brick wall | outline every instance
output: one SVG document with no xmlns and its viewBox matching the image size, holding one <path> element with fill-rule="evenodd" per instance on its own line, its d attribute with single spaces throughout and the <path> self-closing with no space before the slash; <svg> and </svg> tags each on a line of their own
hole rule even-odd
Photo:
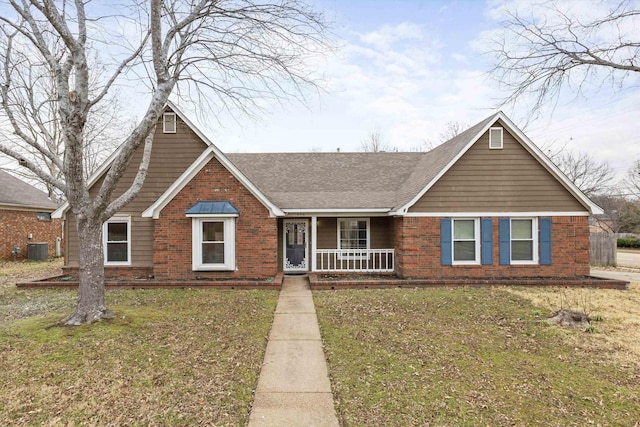
<svg viewBox="0 0 640 427">
<path fill-rule="evenodd" d="M 577 217 L 552 217 L 552 265 L 499 265 L 499 242 L 498 219 L 493 217 L 493 265 L 445 266 L 441 265 L 440 240 L 440 218 L 432 217 L 411 217 L 397 218 L 395 224 L 395 236 L 403 235 L 405 240 L 398 245 L 398 237 L 396 237 L 396 271 L 400 276 L 410 278 L 448 278 L 471 277 L 475 278 L 540 277 L 575 277 L 589 275 L 589 240 L 588 219 L 585 215 Z"/>
<path fill-rule="evenodd" d="M 38 220 L 36 211 L 31 211 L 0 209 L 0 259 L 8 260 L 13 259 L 12 251 L 15 244 L 21 248 L 21 252 L 17 259 L 27 259 L 27 243 L 47 242 L 49 257 L 55 257 L 56 241 L 56 237 L 62 237 L 61 224 L 61 219 L 49 220 Z M 27 238 L 31 232 L 32 238 Z"/>
<path fill-rule="evenodd" d="M 120 266 L 105 266 L 104 269 L 105 278 L 110 279 L 149 279 L 153 274 L 153 267 L 142 267 Z M 66 266 L 62 268 L 63 272 L 63 275 L 69 275 L 77 278 L 79 275 L 79 267 L 72 267 Z"/>
<path fill-rule="evenodd" d="M 216 159 L 212 159 L 182 190 L 162 211 L 154 224 L 154 276 L 158 279 L 234 278 L 259 279 L 276 276 L 277 270 L 277 219 L 269 217 L 269 211 L 227 170 Z M 207 200 L 230 201 L 241 213 L 236 219 L 235 240 L 235 255 L 237 271 L 192 271 L 192 219 L 185 216 L 185 212 L 197 202 Z"/>
</svg>

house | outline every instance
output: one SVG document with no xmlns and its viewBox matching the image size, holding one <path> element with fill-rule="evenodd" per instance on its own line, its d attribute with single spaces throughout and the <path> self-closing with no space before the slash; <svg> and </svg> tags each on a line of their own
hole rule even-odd
<svg viewBox="0 0 640 427">
<path fill-rule="evenodd" d="M 146 181 L 138 197 L 103 225 L 105 276 L 122 278 L 153 277 L 157 280 L 269 279 L 279 273 L 321 273 L 356 272 L 393 274 L 403 278 L 527 278 L 536 277 L 575 278 L 589 275 L 589 215 L 603 213 L 500 111 L 427 153 L 223 153 L 174 105 L 169 103 L 157 126 L 152 157 Z M 66 218 L 65 270 L 72 274 L 78 267 L 77 233 L 72 213 L 65 204 L 53 216 Z M 123 192 L 133 179 L 141 153 L 137 153 L 117 192 Z M 96 189 L 110 164 L 108 160 L 88 182 Z"/>
<path fill-rule="evenodd" d="M 60 240 L 63 232 L 60 220 L 52 220 L 51 214 L 58 208 L 58 204 L 50 200 L 47 194 L 4 171 L 0 171 L 0 259 L 7 260 L 14 259 L 14 252 L 20 252 L 15 254 L 15 259 L 25 259 L 28 254 L 28 243 L 47 243 L 48 256 L 53 257 L 56 253 L 56 245 L 60 246 Z"/>
</svg>

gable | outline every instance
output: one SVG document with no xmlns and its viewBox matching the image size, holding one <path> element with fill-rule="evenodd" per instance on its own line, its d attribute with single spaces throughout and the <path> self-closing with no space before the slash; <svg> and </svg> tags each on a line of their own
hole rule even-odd
<svg viewBox="0 0 640 427">
<path fill-rule="evenodd" d="M 125 209 L 137 212 L 141 212 L 154 202 L 206 149 L 208 145 L 178 116 L 176 133 L 163 133 L 162 115 L 155 130 L 152 152 L 146 179 L 140 192 L 132 202 Z M 114 198 L 127 190 L 135 178 L 144 150 L 144 144 L 141 144 L 134 154 L 124 174 L 118 183 L 114 192 Z M 92 197 L 96 196 L 108 169 L 89 190 Z"/>
<path fill-rule="evenodd" d="M 485 131 L 476 141 L 408 211 L 413 213 L 448 212 L 532 212 L 536 211 L 553 212 L 588 212 L 587 208 L 581 203 L 516 139 L 501 120 L 493 126 L 503 126 L 503 149 L 489 149 L 489 130 Z"/>
</svg>

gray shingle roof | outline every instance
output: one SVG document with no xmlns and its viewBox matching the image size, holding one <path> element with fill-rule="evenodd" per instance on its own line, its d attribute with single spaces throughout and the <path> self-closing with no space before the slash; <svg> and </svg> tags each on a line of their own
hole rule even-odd
<svg viewBox="0 0 640 427">
<path fill-rule="evenodd" d="M 282 209 L 368 209 L 393 207 L 397 190 L 407 178 L 424 153 L 257 153 L 245 154 L 234 153 L 226 155 L 241 171 L 249 180 L 275 204 Z"/>
<path fill-rule="evenodd" d="M 492 115 L 427 153 L 231 153 L 226 155 L 240 170 L 269 200 L 282 209 L 397 209 L 409 202 L 457 156 L 478 134 L 484 127 L 496 119 L 496 115 Z"/>
<path fill-rule="evenodd" d="M 29 184 L 17 178 L 6 172 L 0 170 L 0 205 L 6 205 L 29 208 L 39 208 L 47 211 L 51 211 L 57 209 L 58 205 L 50 200 L 47 194 L 41 191 Z"/>
</svg>

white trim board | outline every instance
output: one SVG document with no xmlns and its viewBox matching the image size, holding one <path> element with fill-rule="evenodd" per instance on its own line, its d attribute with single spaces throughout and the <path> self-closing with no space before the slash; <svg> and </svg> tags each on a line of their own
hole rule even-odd
<svg viewBox="0 0 640 427">
<path fill-rule="evenodd" d="M 525 212 L 423 212 L 412 212 L 401 215 L 408 217 L 449 217 L 453 218 L 474 217 L 546 217 L 585 216 L 591 216 L 588 212 L 583 211 L 575 212 L 564 212 L 542 211 L 529 211 Z"/>
</svg>

